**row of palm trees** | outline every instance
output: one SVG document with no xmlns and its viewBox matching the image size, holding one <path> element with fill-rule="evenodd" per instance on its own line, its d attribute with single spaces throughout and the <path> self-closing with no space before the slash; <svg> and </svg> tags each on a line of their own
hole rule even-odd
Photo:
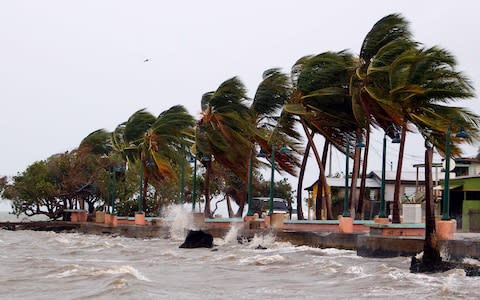
<svg viewBox="0 0 480 300">
<path fill-rule="evenodd" d="M 178 166 L 185 164 L 189 153 L 200 161 L 205 168 L 205 215 L 211 218 L 209 182 L 216 165 L 227 171 L 225 176 L 234 177 L 228 191 L 239 207 L 237 215 L 242 215 L 246 201 L 249 168 L 257 169 L 267 164 L 255 156 L 260 148 L 270 161 L 274 157 L 276 170 L 299 176 L 297 191 L 297 211 L 299 219 L 303 219 L 301 190 L 307 160 L 312 150 L 318 166 L 319 174 L 316 218 L 320 220 L 320 208 L 325 206 L 328 218 L 333 218 L 324 168 L 329 144 L 354 159 L 351 183 L 356 183 L 361 173 L 360 193 L 355 193 L 356 184 L 352 184 L 348 208 L 354 211 L 357 218 L 362 218 L 363 199 L 368 158 L 368 148 L 372 129 L 382 130 L 391 138 L 399 131 L 401 139 L 394 199 L 393 222 L 400 223 L 399 208 L 400 181 L 406 133 L 417 131 L 442 153 L 445 148 L 444 138 L 449 128 L 461 126 L 471 133 L 468 143 L 478 138 L 479 117 L 467 108 L 450 106 L 455 101 L 474 97 L 473 88 L 466 77 L 455 69 L 456 61 L 448 51 L 437 47 L 425 48 L 413 39 L 406 20 L 401 15 L 393 14 L 380 19 L 365 37 L 358 56 L 346 51 L 328 52 L 302 57 L 294 64 L 289 76 L 276 69 L 266 70 L 253 98 L 249 99 L 245 86 L 237 77 L 226 80 L 215 90 L 204 94 L 201 99 L 201 115 L 197 121 L 182 106 L 177 105 L 163 112 L 157 117 L 144 110 L 137 111 L 111 133 L 101 130 L 95 131 L 82 141 L 82 145 L 90 145 L 93 151 L 115 157 L 127 165 L 140 164 L 143 175 L 143 198 L 145 202 L 149 184 L 159 188 L 163 179 L 179 177 Z M 314 142 L 315 135 L 321 135 L 325 141 L 322 154 Z M 461 151 L 453 137 L 452 154 L 457 155 Z M 365 140 L 366 146 L 362 156 L 361 149 L 355 146 L 359 140 Z M 280 146 L 287 146 L 291 151 L 283 153 L 273 151 Z M 302 135 L 307 139 L 306 146 L 302 142 Z"/>
</svg>

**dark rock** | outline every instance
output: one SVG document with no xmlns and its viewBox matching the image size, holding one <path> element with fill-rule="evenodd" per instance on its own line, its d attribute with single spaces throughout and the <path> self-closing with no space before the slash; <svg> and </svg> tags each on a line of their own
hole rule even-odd
<svg viewBox="0 0 480 300">
<path fill-rule="evenodd" d="M 452 269 L 464 269 L 466 276 L 480 276 L 480 266 L 467 264 L 458 262 L 449 262 L 441 261 L 437 263 L 433 264 L 429 263 L 426 263 L 419 259 L 413 256 L 411 262 L 410 271 L 413 273 L 435 273 L 448 271 Z"/>
<path fill-rule="evenodd" d="M 267 249 L 268 248 L 261 245 L 259 245 L 254 249 L 263 250 Z"/>
<path fill-rule="evenodd" d="M 14 224 L 6 223 L 5 225 L 0 228 L 2 229 L 11 231 L 15 231 L 16 229 L 16 225 Z"/>
<path fill-rule="evenodd" d="M 183 244 L 178 247 L 181 248 L 212 248 L 213 246 L 213 237 L 212 235 L 201 230 L 197 231 L 191 230 L 190 229 L 185 240 Z"/>
</svg>

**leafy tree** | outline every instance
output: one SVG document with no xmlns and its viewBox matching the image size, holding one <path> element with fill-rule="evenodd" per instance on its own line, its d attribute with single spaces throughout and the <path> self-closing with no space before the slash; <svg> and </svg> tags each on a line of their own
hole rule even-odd
<svg viewBox="0 0 480 300">
<path fill-rule="evenodd" d="M 17 216 L 23 213 L 28 216 L 39 215 L 45 215 L 51 219 L 59 219 L 62 215 L 63 209 L 63 205 L 58 198 L 58 187 L 55 183 L 52 175 L 49 171 L 47 161 L 38 161 L 29 166 L 25 171 L 18 175 L 13 177 L 13 183 L 6 186 L 2 196 L 13 201 L 13 211 Z"/>
</svg>

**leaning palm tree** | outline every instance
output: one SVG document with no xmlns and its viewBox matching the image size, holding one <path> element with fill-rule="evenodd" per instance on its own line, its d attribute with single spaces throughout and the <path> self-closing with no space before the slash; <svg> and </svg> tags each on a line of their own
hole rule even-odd
<svg viewBox="0 0 480 300">
<path fill-rule="evenodd" d="M 387 94 L 383 88 L 372 88 L 371 93 L 380 105 L 390 114 L 391 118 L 401 129 L 401 140 L 397 170 L 397 177 L 394 196 L 394 207 L 392 216 L 394 224 L 400 222 L 399 210 L 400 178 L 401 174 L 406 132 L 413 129 L 412 124 L 422 132 L 431 131 L 430 140 L 438 149 L 442 150 L 444 146 L 443 138 L 452 122 L 471 128 L 476 128 L 478 123 L 477 115 L 466 109 L 456 108 L 452 111 L 452 107 L 446 105 L 453 101 L 471 98 L 473 94 L 473 89 L 466 77 L 455 70 L 456 62 L 452 55 L 445 50 L 434 47 L 427 49 L 420 49 L 412 48 L 406 50 L 396 57 L 388 67 L 378 68 L 371 72 L 376 76 L 382 76 L 388 79 L 389 90 Z M 453 151 L 459 151 L 455 147 Z"/>
<path fill-rule="evenodd" d="M 358 126 L 353 115 L 349 86 L 350 78 L 355 66 L 355 58 L 345 50 L 338 52 L 327 52 L 314 56 L 309 56 L 299 59 L 293 68 L 293 76 L 296 80 L 297 91 L 285 108 L 289 112 L 298 116 L 313 151 L 319 167 L 320 176 L 318 193 L 322 195 L 322 190 L 326 197 L 327 216 L 330 220 L 333 217 L 329 211 L 329 196 L 323 162 L 310 134 L 308 129 L 323 136 L 328 142 L 344 153 L 346 142 L 350 143 Z M 320 220 L 320 209 L 316 210 L 316 218 Z M 321 197 L 317 204 L 317 208 L 321 207 Z M 353 152 L 346 155 L 352 156 Z"/>
<path fill-rule="evenodd" d="M 282 111 L 283 107 L 291 97 L 292 89 L 291 81 L 288 76 L 277 69 L 268 69 L 263 74 L 263 79 L 258 87 L 250 107 L 252 119 L 252 125 L 254 128 L 254 134 L 251 138 L 252 145 L 260 145 L 261 149 L 265 155 L 271 159 L 273 147 L 287 146 L 290 151 L 283 153 L 278 151 L 274 157 L 277 171 L 284 171 L 292 175 L 296 175 L 296 169 L 300 165 L 296 154 L 301 154 L 299 147 L 301 136 L 295 128 L 296 121 L 293 115 Z M 255 158 L 255 148 L 253 147 L 250 152 L 250 161 L 258 162 Z M 253 168 L 257 163 L 248 164 Z"/>
<path fill-rule="evenodd" d="M 379 127 L 385 130 L 390 127 L 392 121 L 391 116 L 370 92 L 370 88 L 384 89 L 382 91 L 389 91 L 388 86 L 382 85 L 385 81 L 384 78 L 375 77 L 371 72 L 372 68 L 372 64 L 388 66 L 391 61 L 406 49 L 411 48 L 414 44 L 411 40 L 411 33 L 409 29 L 408 22 L 400 15 L 396 14 L 392 14 L 384 17 L 378 21 L 366 35 L 361 46 L 358 62 L 350 81 L 350 90 L 353 112 L 356 119 L 366 136 L 366 141 L 362 169 L 361 183 L 356 214 L 358 219 L 362 216 L 363 210 L 363 201 L 365 190 L 366 175 L 371 127 Z M 359 165 L 359 157 L 355 160 L 353 176 L 358 175 Z M 378 55 L 380 51 L 384 55 Z M 356 194 L 352 191 L 351 195 Z"/>
<path fill-rule="evenodd" d="M 246 90 L 243 84 L 238 78 L 234 77 L 222 83 L 215 91 L 204 94 L 201 101 L 202 111 L 200 120 L 198 120 L 195 131 L 195 154 L 202 162 L 206 169 L 205 178 L 205 208 L 204 213 L 206 217 L 211 217 L 209 182 L 212 170 L 211 161 L 213 159 L 226 168 L 230 170 L 245 183 L 248 166 L 247 162 L 252 145 L 250 138 L 253 135 L 251 123 L 251 113 L 246 103 L 248 99 L 246 95 Z M 242 209 L 245 202 L 244 198 L 242 206 L 242 200 L 238 200 Z M 246 195 L 245 190 L 241 194 Z"/>
<path fill-rule="evenodd" d="M 163 180 L 167 178 L 177 179 L 173 165 L 186 158 L 182 155 L 184 149 L 191 146 L 193 139 L 193 127 L 194 121 L 192 116 L 188 113 L 184 107 L 180 105 L 176 105 L 161 113 L 146 131 L 143 135 L 141 142 L 137 145 L 138 155 L 142 169 L 144 179 L 143 186 L 143 207 L 146 208 L 147 191 L 149 182 L 158 188 Z"/>
<path fill-rule="evenodd" d="M 103 129 L 98 130 L 94 131 L 88 135 L 82 140 L 80 144 L 79 149 L 80 150 L 84 149 L 93 154 L 100 155 L 108 155 L 112 150 L 112 143 L 110 137 L 110 133 Z"/>
</svg>

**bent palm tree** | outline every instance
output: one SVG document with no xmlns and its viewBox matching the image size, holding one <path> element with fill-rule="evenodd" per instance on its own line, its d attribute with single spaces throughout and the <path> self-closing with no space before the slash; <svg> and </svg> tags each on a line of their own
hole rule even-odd
<svg viewBox="0 0 480 300">
<path fill-rule="evenodd" d="M 206 169 L 205 196 L 205 216 L 211 218 L 209 185 L 210 174 L 212 170 L 211 166 L 211 159 L 215 159 L 222 166 L 229 169 L 245 183 L 248 169 L 246 165 L 252 145 L 249 138 L 252 136 L 251 115 L 250 111 L 245 103 L 248 99 L 246 95 L 246 90 L 243 84 L 238 78 L 234 77 L 222 83 L 216 91 L 204 94 L 201 101 L 202 110 L 201 117 L 197 124 L 195 131 L 195 149 L 197 157 L 202 156 L 208 157 L 210 160 L 201 160 Z M 244 189 L 243 195 L 247 194 Z"/>
</svg>

